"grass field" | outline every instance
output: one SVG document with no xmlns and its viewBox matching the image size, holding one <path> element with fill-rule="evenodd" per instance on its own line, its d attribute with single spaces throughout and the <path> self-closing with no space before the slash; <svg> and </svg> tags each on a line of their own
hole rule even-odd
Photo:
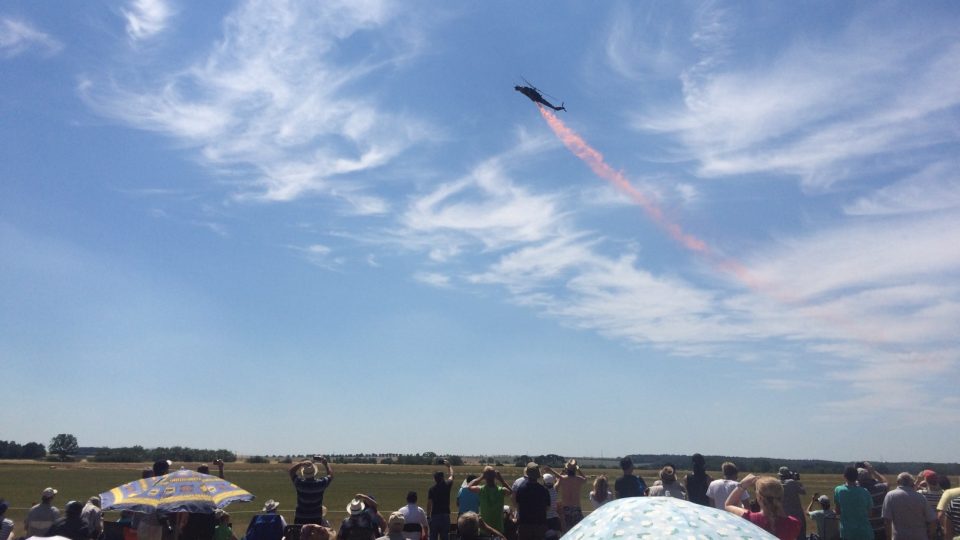
<svg viewBox="0 0 960 540">
<path fill-rule="evenodd" d="M 61 508 L 71 499 L 85 501 L 89 497 L 140 477 L 140 471 L 150 464 L 119 464 L 75 463 L 57 464 L 9 461 L 0 463 L 0 494 L 11 506 L 6 515 L 17 524 L 17 533 L 21 534 L 23 518 L 30 506 L 39 501 L 41 491 L 49 485 L 59 491 L 55 504 Z M 392 511 L 404 505 L 406 493 L 410 490 L 418 491 L 421 506 L 426 507 L 426 491 L 432 483 L 432 472 L 439 469 L 433 466 L 367 465 L 334 465 L 335 480 L 325 494 L 325 501 L 331 522 L 338 523 L 345 515 L 345 508 L 354 494 L 360 492 L 373 494 L 384 510 Z M 264 501 L 273 498 L 281 503 L 280 512 L 292 523 L 295 501 L 295 494 L 286 471 L 288 466 L 280 464 L 227 464 L 225 471 L 226 478 L 256 495 L 255 502 L 233 504 L 227 508 L 233 517 L 235 531 L 242 536 L 251 515 L 259 511 Z M 816 492 L 832 496 L 833 488 L 841 482 L 839 475 L 803 475 L 802 480 L 810 497 Z M 455 490 L 468 472 L 479 473 L 480 466 L 455 467 Z M 586 475 L 607 474 L 611 482 L 619 475 L 619 471 L 608 469 L 585 469 Z M 522 474 L 522 468 L 506 467 L 500 469 L 508 483 Z M 656 471 L 639 471 L 649 486 L 657 479 Z M 592 507 L 587 499 L 589 490 L 585 489 L 582 495 L 582 505 L 585 511 Z M 178 463 L 174 467 L 183 466 L 194 470 L 198 464 Z M 117 513 L 108 512 L 106 519 L 117 519 Z M 718 472 L 710 472 L 714 478 L 721 477 Z M 890 475 L 892 483 L 896 475 Z"/>
</svg>

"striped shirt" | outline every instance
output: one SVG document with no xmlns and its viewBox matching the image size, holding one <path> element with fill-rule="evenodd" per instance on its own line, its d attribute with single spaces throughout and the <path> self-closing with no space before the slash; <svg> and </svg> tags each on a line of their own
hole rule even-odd
<svg viewBox="0 0 960 540">
<path fill-rule="evenodd" d="M 0 520 L 0 540 L 5 540 L 10 537 L 10 535 L 13 530 L 15 525 L 13 521 L 5 518 Z"/>
<path fill-rule="evenodd" d="M 943 491 L 939 489 L 935 490 L 925 489 L 921 489 L 917 491 L 922 494 L 926 499 L 931 507 L 935 510 L 940 499 L 943 493 Z"/>
<path fill-rule="evenodd" d="M 960 488 L 955 488 L 944 491 L 937 506 L 937 510 L 944 512 L 952 524 L 955 536 L 960 529 Z"/>
<path fill-rule="evenodd" d="M 323 499 L 324 493 L 331 481 L 331 476 L 327 476 L 320 478 L 303 478 L 297 477 L 292 481 L 297 492 L 297 504 L 295 512 L 295 524 L 302 524 L 311 523 L 320 524 L 323 518 L 322 513 Z"/>
</svg>

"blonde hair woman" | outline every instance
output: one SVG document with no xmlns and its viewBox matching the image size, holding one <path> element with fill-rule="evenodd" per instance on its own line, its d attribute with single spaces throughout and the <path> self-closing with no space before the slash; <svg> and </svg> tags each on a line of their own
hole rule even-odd
<svg viewBox="0 0 960 540">
<path fill-rule="evenodd" d="M 798 520 L 794 517 L 787 515 L 783 508 L 783 486 L 775 477 L 760 477 L 750 474 L 741 481 L 728 497 L 725 503 L 726 510 L 744 518 L 774 535 L 781 540 L 796 540 L 800 532 L 801 526 Z M 752 512 L 739 505 L 743 493 L 755 485 L 756 491 L 756 497 L 762 512 Z"/>
<path fill-rule="evenodd" d="M 595 480 L 593 484 L 593 490 L 589 494 L 589 498 L 595 509 L 614 499 L 613 494 L 609 489 L 608 480 L 605 475 L 600 475 Z"/>
</svg>

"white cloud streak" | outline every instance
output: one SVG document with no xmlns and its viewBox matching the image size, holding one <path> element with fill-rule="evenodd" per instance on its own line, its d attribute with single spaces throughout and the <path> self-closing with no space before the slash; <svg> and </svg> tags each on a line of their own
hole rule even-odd
<svg viewBox="0 0 960 540">
<path fill-rule="evenodd" d="M 126 9 L 120 10 L 127 22 L 126 31 L 131 40 L 137 41 L 150 38 L 162 32 L 166 27 L 174 12 L 173 8 L 164 0 L 132 0 Z"/>
<path fill-rule="evenodd" d="M 831 187 L 836 182 L 850 176 L 853 162 L 875 156 L 902 155 L 955 139 L 956 108 L 960 103 L 960 42 L 952 30 L 907 25 L 903 28 L 881 28 L 870 22 L 854 21 L 840 38 L 818 41 L 798 40 L 770 61 L 751 69 L 724 70 L 713 52 L 683 73 L 684 106 L 664 112 L 662 107 L 635 118 L 638 129 L 673 134 L 689 154 L 700 163 L 699 173 L 704 176 L 726 176 L 759 173 L 774 173 L 798 177 L 806 189 L 817 191 Z M 704 31 L 695 33 L 691 40 L 725 44 L 723 20 L 705 16 Z"/>
<path fill-rule="evenodd" d="M 28 22 L 8 17 L 0 17 L 0 58 L 10 59 L 32 51 L 47 57 L 57 54 L 64 47 L 59 41 L 47 34 L 37 29 Z"/>
<path fill-rule="evenodd" d="M 364 32 L 386 27 L 397 13 L 384 1 L 303 3 L 248 0 L 225 20 L 223 39 L 200 61 L 184 69 L 161 69 L 162 74 L 152 85 L 136 89 L 115 85 L 101 86 L 89 78 L 80 84 L 81 93 L 97 111 L 143 129 L 156 131 L 199 150 L 201 160 L 215 170 L 241 180 L 236 198 L 266 201 L 288 201 L 314 193 L 342 200 L 346 213 L 366 215 L 386 212 L 390 205 L 381 197 L 365 192 L 370 188 L 354 176 L 387 164 L 428 132 L 418 120 L 383 111 L 354 86 L 394 60 L 391 55 L 341 62 L 336 58 L 338 41 L 353 37 L 372 37 Z"/>
</svg>

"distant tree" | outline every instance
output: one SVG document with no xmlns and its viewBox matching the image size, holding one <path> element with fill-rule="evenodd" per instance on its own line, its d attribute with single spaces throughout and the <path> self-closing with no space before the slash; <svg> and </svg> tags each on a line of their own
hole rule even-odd
<svg viewBox="0 0 960 540">
<path fill-rule="evenodd" d="M 65 461 L 70 455 L 76 453 L 79 447 L 78 442 L 75 436 L 71 434 L 59 434 L 51 439 L 49 449 L 50 453 L 58 455 L 61 461 Z"/>
<path fill-rule="evenodd" d="M 247 457 L 246 462 L 248 463 L 261 464 L 266 463 L 270 463 L 269 459 L 263 456 L 257 455 Z"/>
<path fill-rule="evenodd" d="M 533 459 L 527 455 L 520 455 L 514 459 L 513 464 L 518 467 L 523 467 Z"/>
<path fill-rule="evenodd" d="M 21 457 L 25 459 L 38 459 L 46 457 L 47 452 L 43 444 L 33 442 L 29 442 L 24 445 L 21 451 Z"/>
</svg>

